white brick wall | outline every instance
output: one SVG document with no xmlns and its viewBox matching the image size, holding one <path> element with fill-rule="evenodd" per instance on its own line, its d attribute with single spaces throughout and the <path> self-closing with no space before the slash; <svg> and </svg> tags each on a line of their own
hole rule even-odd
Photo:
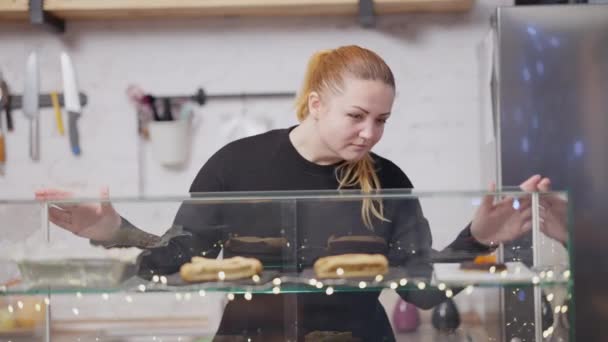
<svg viewBox="0 0 608 342">
<path fill-rule="evenodd" d="M 135 132 L 135 114 L 124 93 L 128 83 L 136 83 L 157 94 L 188 93 L 201 86 L 209 92 L 293 91 L 298 89 L 307 59 L 314 50 L 353 43 L 368 47 L 382 55 L 393 68 L 398 82 L 398 97 L 384 138 L 376 148 L 377 152 L 390 158 L 403 168 L 420 189 L 480 189 L 479 146 L 480 142 L 476 48 L 489 27 L 489 16 L 496 6 L 510 1 L 482 0 L 471 12 L 464 14 L 414 14 L 380 18 L 376 30 L 359 28 L 354 18 L 332 18 L 210 19 L 98 22 L 68 22 L 66 35 L 56 35 L 31 28 L 26 24 L 0 23 L 0 66 L 14 91 L 22 91 L 25 56 L 33 49 L 40 53 L 42 91 L 62 89 L 58 55 L 64 49 L 72 55 L 81 89 L 90 97 L 80 122 L 83 156 L 75 159 L 69 152 L 67 138 L 58 135 L 54 126 L 52 109 L 41 111 L 42 160 L 34 165 L 27 155 L 27 122 L 19 110 L 14 112 L 17 131 L 7 136 L 8 156 L 7 175 L 0 179 L 0 197 L 31 197 L 32 191 L 41 186 L 58 186 L 78 191 L 94 192 L 100 184 L 109 184 L 113 195 L 137 195 L 138 172 L 137 139 Z M 242 103 L 215 102 L 200 108 L 201 125 L 195 137 L 192 161 L 185 170 L 162 169 L 145 151 L 145 194 L 184 194 L 201 165 L 216 149 L 230 140 L 222 133 L 222 122 L 241 112 Z M 247 105 L 247 115 L 262 116 L 271 122 L 269 129 L 296 123 L 290 101 L 251 101 Z"/>
</svg>

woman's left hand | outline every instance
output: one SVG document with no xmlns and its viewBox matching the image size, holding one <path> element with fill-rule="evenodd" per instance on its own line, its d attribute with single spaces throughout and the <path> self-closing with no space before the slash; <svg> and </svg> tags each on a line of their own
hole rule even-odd
<svg viewBox="0 0 608 342">
<path fill-rule="evenodd" d="M 527 197 L 518 199 L 512 198 L 501 199 L 495 203 L 493 193 L 484 197 L 481 204 L 476 213 L 471 225 L 471 234 L 477 241 L 485 245 L 491 246 L 516 239 L 528 231 L 532 228 L 532 217 L 531 198 Z M 542 185 L 547 184 L 549 180 L 538 175 L 534 175 L 520 185 L 521 190 L 527 192 L 532 192 L 541 190 Z M 495 192 L 495 185 L 491 185 L 490 192 Z"/>
<path fill-rule="evenodd" d="M 568 205 L 567 198 L 563 198 L 559 194 L 551 193 L 540 197 L 540 219 L 541 217 L 540 230 L 547 236 L 556 240 L 565 245 L 568 241 L 567 217 L 568 211 Z M 551 186 L 549 178 L 545 178 L 538 185 L 539 190 L 545 192 L 551 191 Z"/>
</svg>

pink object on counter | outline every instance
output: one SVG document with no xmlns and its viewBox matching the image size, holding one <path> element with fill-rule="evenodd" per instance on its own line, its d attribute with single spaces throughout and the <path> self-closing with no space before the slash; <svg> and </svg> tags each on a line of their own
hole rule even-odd
<svg viewBox="0 0 608 342">
<path fill-rule="evenodd" d="M 407 302 L 400 298 L 396 304 L 394 308 L 392 317 L 394 329 L 398 332 L 401 333 L 413 332 L 416 331 L 420 323 L 420 319 L 418 309 L 415 305 Z"/>
</svg>

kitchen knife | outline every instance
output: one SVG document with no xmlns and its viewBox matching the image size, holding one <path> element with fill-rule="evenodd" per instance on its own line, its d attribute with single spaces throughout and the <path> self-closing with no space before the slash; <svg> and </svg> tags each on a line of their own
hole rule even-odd
<svg viewBox="0 0 608 342">
<path fill-rule="evenodd" d="M 36 52 L 32 52 L 27 59 L 25 77 L 25 86 L 23 96 L 23 104 L 22 106 L 24 115 L 30 120 L 30 127 L 29 131 L 30 137 L 30 156 L 33 161 L 38 161 L 40 157 L 39 153 L 39 75 L 38 60 Z"/>
<path fill-rule="evenodd" d="M 4 175 L 5 172 L 4 172 L 6 160 L 6 155 L 5 136 L 4 127 L 2 122 L 2 118 L 0 115 L 0 175 Z"/>
<path fill-rule="evenodd" d="M 63 52 L 61 55 L 61 61 L 64 95 L 64 106 L 68 114 L 68 121 L 70 144 L 74 155 L 80 155 L 81 151 L 79 140 L 79 136 L 77 124 L 77 121 L 81 115 L 81 106 L 77 87 L 76 78 L 71 59 L 67 53 Z"/>
<path fill-rule="evenodd" d="M 0 117 L 3 110 L 6 112 L 6 118 L 8 130 L 11 131 L 13 130 L 13 126 L 11 110 L 11 99 L 9 89 L 7 83 L 0 72 L 0 91 L 2 94 L 2 98 L 0 101 Z"/>
<path fill-rule="evenodd" d="M 2 93 L 0 101 L 0 117 L 3 110 L 6 112 L 6 118 L 8 130 L 11 131 L 13 130 L 13 127 L 11 111 L 11 101 L 10 94 L 7 82 L 4 79 L 2 74 L 0 72 L 0 93 Z"/>
<path fill-rule="evenodd" d="M 3 175 L 5 166 L 6 158 L 5 135 L 4 126 L 2 120 L 2 116 L 0 115 L 0 175 Z M 8 92 L 3 88 L 5 87 L 0 86 L 0 113 L 5 107 L 7 102 Z M 0 74 L 0 83 L 4 82 L 1 71 Z"/>
</svg>

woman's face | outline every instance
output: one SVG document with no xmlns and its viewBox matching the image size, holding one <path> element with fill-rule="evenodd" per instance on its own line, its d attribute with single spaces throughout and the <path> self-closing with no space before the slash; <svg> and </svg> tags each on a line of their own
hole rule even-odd
<svg viewBox="0 0 608 342">
<path fill-rule="evenodd" d="M 380 81 L 372 80 L 363 80 L 347 77 L 344 81 L 344 89 L 340 94 L 328 91 L 319 98 L 317 103 L 311 103 L 313 109 L 311 113 L 315 118 L 317 129 L 323 145 L 327 148 L 329 154 L 338 160 L 355 161 L 361 159 L 369 152 L 382 137 L 385 124 L 390 114 L 394 99 L 395 92 L 392 87 Z"/>
</svg>

